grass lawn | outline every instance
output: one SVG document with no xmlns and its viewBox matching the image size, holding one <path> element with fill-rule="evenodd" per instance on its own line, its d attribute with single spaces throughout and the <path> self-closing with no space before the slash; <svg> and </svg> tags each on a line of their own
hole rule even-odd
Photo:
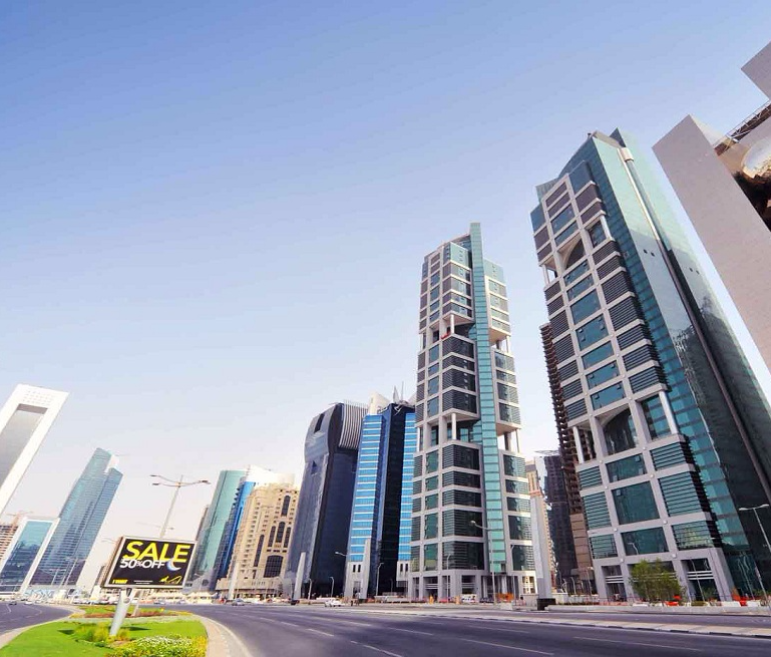
<svg viewBox="0 0 771 657">
<path fill-rule="evenodd" d="M 78 624 L 66 621 L 59 621 L 38 626 L 26 631 L 0 650 L 0 657 L 105 657 L 111 648 L 101 648 L 82 642 L 75 641 L 70 635 Z M 131 639 L 150 636 L 169 635 L 177 635 L 187 637 L 206 636 L 205 628 L 199 621 L 189 620 L 157 620 L 135 619 L 124 622 L 123 628 L 128 629 Z"/>
</svg>

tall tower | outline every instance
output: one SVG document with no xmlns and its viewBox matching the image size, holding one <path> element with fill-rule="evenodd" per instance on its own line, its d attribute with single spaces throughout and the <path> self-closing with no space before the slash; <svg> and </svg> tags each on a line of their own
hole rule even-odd
<svg viewBox="0 0 771 657">
<path fill-rule="evenodd" d="M 287 560 L 287 591 L 291 580 L 298 593 L 304 586 L 306 592 L 311 590 L 321 596 L 331 594 L 334 582 L 339 592 L 345 573 L 345 563 L 362 423 L 368 407 L 363 404 L 344 402 L 333 405 L 311 421 L 306 437 L 305 448 L 305 465 L 294 527 Z"/>
<path fill-rule="evenodd" d="M 212 588 L 216 581 L 214 570 L 218 551 L 236 496 L 240 483 L 246 472 L 242 470 L 226 470 L 220 472 L 212 499 L 204 514 L 198 534 L 196 554 L 190 577 L 193 587 L 203 589 Z"/>
<path fill-rule="evenodd" d="M 405 537 L 409 548 L 412 505 L 412 471 L 416 446 L 416 439 L 414 407 L 403 401 L 391 402 L 379 395 L 373 395 L 362 426 L 346 561 L 344 594 L 348 597 L 366 597 L 405 588 L 410 549 L 403 550 Z"/>
<path fill-rule="evenodd" d="M 530 518 L 530 504 L 524 459 L 519 453 L 520 416 L 513 357 L 509 353 L 510 325 L 507 291 L 501 267 L 484 259 L 480 225 L 474 222 L 468 234 L 443 244 L 424 259 L 421 283 L 416 421 L 418 432 L 418 451 L 414 466 L 413 512 L 409 591 L 411 596 L 449 598 L 469 593 L 491 598 L 494 592 L 516 596 L 534 591 L 535 577 Z"/>
<path fill-rule="evenodd" d="M 74 484 L 60 513 L 60 521 L 51 539 L 32 581 L 33 585 L 49 585 L 53 587 L 66 587 L 75 585 L 111 504 L 123 475 L 116 469 L 117 458 L 105 450 L 97 448 L 80 477 Z"/>
<path fill-rule="evenodd" d="M 68 393 L 25 385 L 18 385 L 0 411 L 0 514 L 2 514 L 67 398 Z"/>
<path fill-rule="evenodd" d="M 750 368 L 653 176 L 628 134 L 617 131 L 610 136 L 593 132 L 554 180 L 538 187 L 540 202 L 531 216 L 539 264 L 542 268 L 559 391 L 574 444 L 575 465 L 599 594 L 603 597 L 629 597 L 630 566 L 642 560 L 660 559 L 673 570 L 694 598 L 730 598 L 734 589 L 749 594 L 760 588 L 755 565 L 771 586 L 771 560 L 754 517 L 740 510 L 768 502 L 771 467 L 771 415 Z"/>
</svg>

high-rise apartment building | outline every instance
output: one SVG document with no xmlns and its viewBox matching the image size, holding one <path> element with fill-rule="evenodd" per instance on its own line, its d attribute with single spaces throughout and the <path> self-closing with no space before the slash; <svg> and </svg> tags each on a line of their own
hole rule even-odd
<svg viewBox="0 0 771 657">
<path fill-rule="evenodd" d="M 380 395 L 373 395 L 362 425 L 346 560 L 344 594 L 348 597 L 367 597 L 385 592 L 406 591 L 410 551 L 412 500 L 412 477 L 417 440 L 414 407 L 402 400 L 391 403 Z"/>
<path fill-rule="evenodd" d="M 420 301 L 416 422 L 418 433 L 418 452 L 415 459 L 412 531 L 409 590 L 413 598 L 452 598 L 466 593 L 492 597 L 495 592 L 517 597 L 534 591 L 535 577 L 529 500 L 524 458 L 519 453 L 520 416 L 514 361 L 509 349 L 510 319 L 506 286 L 502 269 L 484 258 L 480 224 L 473 223 L 468 234 L 447 242 L 426 256 L 423 264 Z"/>
<path fill-rule="evenodd" d="M 29 516 L 19 516 L 17 520 L 16 530 L 6 552 L 0 560 L 0 594 L 4 595 L 15 594 L 23 594 L 29 585 L 39 563 L 59 522 L 59 518 L 45 518 Z"/>
<path fill-rule="evenodd" d="M 657 156 L 765 360 L 767 366 L 771 367 L 771 305 L 768 301 L 768 282 L 771 278 L 771 102 L 767 102 L 727 133 L 712 129 L 691 116 L 686 117 L 653 148 Z M 771 42 L 743 67 L 743 72 L 771 99 Z M 765 518 L 771 527 L 771 513 Z"/>
<path fill-rule="evenodd" d="M 197 536 L 197 547 L 193 565 L 188 579 L 193 589 L 207 589 L 215 583 L 215 575 L 214 571 L 218 552 L 242 478 L 246 475 L 246 471 L 240 470 L 226 470 L 220 472 L 212 499 L 203 516 Z"/>
<path fill-rule="evenodd" d="M 2 514 L 67 398 L 68 393 L 27 385 L 18 385 L 0 411 L 0 514 Z"/>
<path fill-rule="evenodd" d="M 210 582 L 209 588 L 213 590 L 218 580 L 227 577 L 229 571 L 238 533 L 249 496 L 255 488 L 268 484 L 277 484 L 294 485 L 294 475 L 290 473 L 278 473 L 252 464 L 240 480 L 232 502 L 217 550 L 213 571 L 214 576 Z M 223 500 L 224 505 L 227 500 Z"/>
<path fill-rule="evenodd" d="M 617 131 L 610 136 L 593 132 L 554 180 L 538 188 L 540 203 L 531 215 L 538 260 L 544 272 L 554 363 L 577 461 L 576 468 L 599 594 L 604 597 L 628 597 L 629 567 L 640 560 L 662 559 L 689 588 L 691 596 L 730 598 L 734 589 L 749 594 L 758 589 L 756 564 L 767 585 L 771 584 L 771 561 L 755 519 L 738 510 L 767 502 L 771 469 L 771 421 L 768 406 L 679 226 L 674 220 L 653 175 L 628 135 Z"/>
<path fill-rule="evenodd" d="M 100 529 L 123 476 L 116 468 L 119 459 L 99 447 L 92 456 L 83 472 L 72 488 L 60 512 L 60 521 L 51 539 L 33 579 L 34 585 L 62 588 L 75 585 Z"/>
<path fill-rule="evenodd" d="M 345 565 L 362 422 L 367 411 L 367 405 L 348 402 L 335 404 L 312 419 L 306 436 L 305 449 L 305 464 L 294 529 L 290 545 L 286 575 L 287 585 L 293 585 L 293 596 L 306 595 L 312 591 L 319 595 L 330 595 L 333 590 L 333 580 L 341 588 L 345 573 Z"/>
<path fill-rule="evenodd" d="M 239 527 L 228 574 L 217 583 L 216 590 L 228 597 L 269 597 L 282 594 L 287 555 L 293 526 L 299 490 L 292 484 L 258 484 L 248 496 Z"/>
</svg>

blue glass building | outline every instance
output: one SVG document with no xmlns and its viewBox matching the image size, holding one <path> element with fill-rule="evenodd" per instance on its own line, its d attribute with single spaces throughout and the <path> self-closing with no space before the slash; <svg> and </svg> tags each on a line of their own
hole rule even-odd
<svg viewBox="0 0 771 657">
<path fill-rule="evenodd" d="M 364 419 L 362 426 L 347 552 L 345 588 L 345 596 L 367 597 L 385 592 L 406 589 L 409 555 L 413 460 L 417 445 L 414 408 L 403 402 L 388 404 L 384 398 L 376 396 L 370 405 L 370 412 Z"/>
<path fill-rule="evenodd" d="M 59 522 L 32 581 L 34 585 L 58 587 L 67 587 L 75 585 L 115 495 L 123 475 L 116 468 L 117 458 L 99 447 L 94 453 L 79 479 L 75 483 L 62 508 Z"/>
<path fill-rule="evenodd" d="M 200 588 L 212 588 L 216 582 L 216 575 L 214 571 L 221 542 L 225 532 L 241 481 L 246 474 L 244 470 L 226 470 L 220 472 L 212 499 L 204 515 L 197 538 L 197 545 L 194 563 L 188 581 L 192 581 L 195 587 L 197 581 Z"/>
<path fill-rule="evenodd" d="M 58 523 L 58 519 L 24 517 L 19 526 L 0 563 L 0 594 L 23 594 L 29 584 L 43 554 Z"/>
<path fill-rule="evenodd" d="M 562 388 L 552 391 L 561 398 L 576 450 L 576 469 L 598 590 L 602 597 L 631 597 L 629 566 L 641 560 L 661 559 L 675 573 L 693 598 L 730 598 L 734 590 L 750 596 L 759 589 L 758 572 L 771 587 L 771 558 L 754 518 L 740 509 L 767 503 L 771 497 L 771 416 L 767 403 L 681 229 L 673 217 L 654 177 L 631 138 L 618 130 L 609 136 L 593 132 L 554 180 L 539 187 L 539 204 L 531 216 L 539 264 L 543 267 L 555 368 Z"/>
</svg>

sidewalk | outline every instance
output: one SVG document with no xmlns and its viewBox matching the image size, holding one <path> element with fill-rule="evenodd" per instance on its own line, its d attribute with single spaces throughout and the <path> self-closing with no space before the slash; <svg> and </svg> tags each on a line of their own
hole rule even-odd
<svg viewBox="0 0 771 657">
<path fill-rule="evenodd" d="M 207 631 L 208 643 L 206 657 L 265 657 L 260 653 L 255 653 L 250 651 L 233 632 L 223 625 L 206 617 L 200 616 L 193 616 L 202 623 Z"/>
</svg>

